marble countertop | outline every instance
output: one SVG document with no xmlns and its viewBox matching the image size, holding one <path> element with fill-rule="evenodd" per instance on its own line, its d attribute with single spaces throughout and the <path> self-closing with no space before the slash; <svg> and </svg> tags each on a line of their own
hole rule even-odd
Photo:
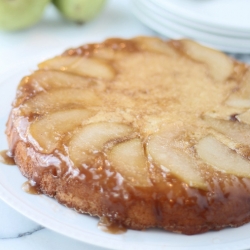
<svg viewBox="0 0 250 250">
<path fill-rule="evenodd" d="M 70 47 L 74 47 L 87 42 L 101 41 L 109 37 L 131 37 L 139 35 L 157 35 L 155 32 L 149 29 L 138 21 L 131 13 L 129 5 L 129 0 L 110 0 L 101 15 L 91 22 L 81 26 L 66 21 L 61 18 L 53 7 L 48 8 L 44 17 L 40 23 L 30 29 L 20 32 L 12 33 L 0 32 L 0 74 L 14 66 L 25 63 L 26 58 L 38 54 L 37 60 L 44 59 L 48 56 L 51 56 L 51 50 L 55 56 Z M 43 227 L 21 215 L 12 208 L 0 200 L 0 250 L 51 250 L 57 249 L 64 250 L 68 249 L 75 250 L 80 250 L 84 249 L 95 250 L 101 249 L 61 235 Z M 244 55 L 238 54 L 233 56 L 240 60 L 250 63 L 250 55 Z"/>
</svg>

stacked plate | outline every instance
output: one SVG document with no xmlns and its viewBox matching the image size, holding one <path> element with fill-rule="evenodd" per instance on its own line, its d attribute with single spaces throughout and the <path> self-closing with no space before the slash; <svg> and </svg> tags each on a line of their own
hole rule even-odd
<svg viewBox="0 0 250 250">
<path fill-rule="evenodd" d="M 250 53 L 250 0 L 174 0 L 133 0 L 133 11 L 139 20 L 154 30 L 161 34 L 170 38 L 177 39 L 185 37 L 190 38 L 204 44 L 227 52 L 238 53 Z"/>
</svg>

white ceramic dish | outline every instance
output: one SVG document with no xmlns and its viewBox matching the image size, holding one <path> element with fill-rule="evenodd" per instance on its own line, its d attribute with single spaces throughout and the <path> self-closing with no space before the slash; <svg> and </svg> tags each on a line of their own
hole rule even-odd
<svg viewBox="0 0 250 250">
<path fill-rule="evenodd" d="M 177 250 L 211 250 L 209 249 L 220 250 L 228 249 L 235 250 L 250 248 L 250 237 L 249 232 L 250 228 L 250 224 L 234 229 L 227 229 L 217 232 L 210 232 L 199 235 L 189 236 L 170 233 L 160 230 L 155 230 L 139 231 L 129 230 L 125 233 L 120 235 L 114 235 L 102 232 L 97 227 L 98 220 L 89 216 L 79 214 L 57 203 L 55 200 L 43 195 L 31 195 L 22 191 L 21 186 L 26 180 L 20 173 L 17 167 L 0 164 L 0 198 L 22 214 L 44 226 L 59 233 L 86 243 L 111 249 L 129 250 L 162 250 L 166 249 Z M 10 109 L 11 103 L 15 95 L 17 85 L 22 77 L 30 73 L 30 70 L 34 68 L 37 59 L 31 59 L 19 65 L 15 65 L 16 69 L 10 69 L 4 72 L 0 70 L 0 132 L 0 150 L 8 148 L 4 132 L 6 123 Z"/>
<path fill-rule="evenodd" d="M 176 22 L 176 21 L 170 18 L 166 15 L 160 15 L 159 12 L 154 11 L 156 12 L 151 11 L 151 9 L 147 8 L 143 8 L 142 4 L 141 6 L 140 4 L 140 10 L 142 11 L 148 16 L 152 18 L 158 23 L 168 28 L 170 27 L 178 32 L 184 36 L 190 37 L 194 39 L 199 39 L 211 44 L 217 44 L 223 46 L 227 46 L 244 49 L 249 52 L 250 50 L 250 38 L 244 38 L 225 36 L 206 32 L 201 30 L 195 29 L 186 25 L 185 26 Z"/>
<path fill-rule="evenodd" d="M 207 25 L 201 22 L 193 21 L 185 18 L 185 17 L 177 15 L 167 10 L 169 9 L 165 9 L 158 5 L 156 4 L 158 3 L 153 0 L 144 1 L 142 0 L 134 0 L 134 1 L 156 13 L 157 13 L 167 19 L 171 20 L 180 25 L 186 26 L 195 29 L 205 32 L 211 33 L 215 35 L 222 36 L 226 36 L 238 38 L 250 38 L 250 32 L 243 32 L 239 30 L 233 30 L 221 28 L 217 26 L 213 26 Z"/>
<path fill-rule="evenodd" d="M 250 49 L 250 39 L 246 39 L 234 38 L 223 36 L 217 36 L 211 33 L 208 33 L 180 25 L 174 21 L 166 18 L 151 10 L 151 11 L 144 6 L 139 4 L 140 3 L 134 1 L 133 10 L 134 14 L 136 15 L 138 19 L 151 28 L 161 34 L 170 38 L 177 39 L 185 37 L 188 37 L 197 41 L 205 45 L 210 46 L 223 51 L 234 53 L 249 53 Z"/>
<path fill-rule="evenodd" d="M 250 32 L 250 17 L 249 13 L 250 5 L 250 1 L 248 0 L 210 0 L 177 0 L 173 1 L 169 0 L 154 0 L 156 4 L 169 11 L 188 20 L 201 23 L 205 25 L 217 27 L 224 29 L 233 30 L 243 32 Z"/>
</svg>

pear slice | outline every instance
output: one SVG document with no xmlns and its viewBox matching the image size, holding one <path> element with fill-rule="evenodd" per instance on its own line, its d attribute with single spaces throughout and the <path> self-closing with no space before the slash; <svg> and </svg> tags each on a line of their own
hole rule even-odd
<svg viewBox="0 0 250 250">
<path fill-rule="evenodd" d="M 22 108 L 22 112 L 26 114 L 33 113 L 42 114 L 48 111 L 55 111 L 61 108 L 79 107 L 94 106 L 100 105 L 100 99 L 90 90 L 78 89 L 66 88 L 61 89 L 53 89 L 47 92 L 41 92 L 29 99 L 23 104 Z"/>
<path fill-rule="evenodd" d="M 234 151 L 228 148 L 228 147 L 217 140 L 212 136 L 207 136 L 199 141 L 196 147 L 197 148 L 197 152 L 200 158 L 206 163 L 218 170 L 226 173 L 235 175 L 241 177 L 250 177 L 250 161 L 247 160 L 239 155 Z"/>
<path fill-rule="evenodd" d="M 250 130 L 250 126 L 247 124 L 242 123 L 238 122 L 222 120 L 218 119 L 214 119 L 209 117 L 205 117 L 205 121 L 206 121 L 208 125 L 218 132 L 226 136 L 231 140 L 237 143 L 242 144 L 246 146 L 249 146 L 250 144 L 250 136 L 249 132 Z"/>
<path fill-rule="evenodd" d="M 114 146 L 108 154 L 108 159 L 111 164 L 128 182 L 134 186 L 143 186 L 143 187 L 152 185 L 149 178 L 149 174 L 146 157 L 145 156 L 143 146 L 139 138 L 135 138 L 137 139 L 132 139 L 118 144 Z"/>
<path fill-rule="evenodd" d="M 48 69 L 59 70 L 69 72 L 75 74 L 84 76 L 100 78 L 108 80 L 112 80 L 114 78 L 115 74 L 114 68 L 104 60 L 99 59 L 95 58 L 88 58 L 80 56 L 58 56 L 54 58 L 53 58 L 41 63 L 38 65 L 40 69 Z"/>
<path fill-rule="evenodd" d="M 238 91 L 235 92 L 231 95 L 230 95 L 226 101 L 226 104 L 229 106 L 239 108 L 250 108 L 250 69 L 248 69 L 243 78 L 241 84 L 241 86 Z"/>
<path fill-rule="evenodd" d="M 94 153 L 102 151 L 105 143 L 114 140 L 128 136 L 132 131 L 131 127 L 127 125 L 119 123 L 103 122 L 98 123 L 94 123 L 86 125 L 77 131 L 72 138 L 69 144 L 69 154 L 71 159 L 77 167 L 83 163 L 88 160 L 89 156 Z"/>
<path fill-rule="evenodd" d="M 170 46 L 165 42 L 157 38 L 153 37 L 148 38 L 146 39 L 143 37 L 138 37 L 134 39 L 137 42 L 137 46 L 141 48 L 143 50 L 155 52 L 167 55 L 168 56 L 176 56 L 177 54 L 177 52 Z"/>
<path fill-rule="evenodd" d="M 89 87 L 100 88 L 100 86 L 102 91 L 104 87 L 104 84 L 100 82 L 102 81 L 97 81 L 92 79 L 77 75 L 61 71 L 49 70 L 37 70 L 30 76 L 29 76 L 21 82 L 20 87 L 25 87 L 26 84 L 31 84 L 32 86 L 37 92 L 43 90 L 48 90 L 54 88 L 85 88 Z"/>
<path fill-rule="evenodd" d="M 15 102 L 15 106 L 19 105 L 32 96 L 40 92 L 45 90 L 49 91 L 50 89 L 61 88 L 77 88 L 86 89 L 86 88 L 95 90 L 100 91 L 105 91 L 105 85 L 104 81 L 90 78 L 88 78 L 70 73 L 60 71 L 50 70 L 37 70 L 31 75 L 23 78 L 19 86 L 19 88 L 22 90 L 18 92 L 19 100 Z"/>
<path fill-rule="evenodd" d="M 250 98 L 248 99 L 243 99 L 243 98 L 236 95 L 232 95 L 234 96 L 230 96 L 226 102 L 227 105 L 232 107 L 239 108 L 250 108 Z"/>
<path fill-rule="evenodd" d="M 233 60 L 221 52 L 205 47 L 194 42 L 190 40 L 181 40 L 180 42 L 182 46 L 183 51 L 194 60 L 204 63 L 209 67 L 210 71 L 210 73 L 215 80 L 218 81 L 223 81 L 227 79 L 232 73 L 234 64 L 233 65 Z"/>
<path fill-rule="evenodd" d="M 171 145 L 170 139 L 171 135 L 169 135 L 167 131 L 163 133 L 159 133 L 151 136 L 148 143 L 147 148 L 148 153 L 150 157 L 152 157 L 154 163 L 156 163 L 158 167 L 162 167 L 170 171 L 174 175 L 190 186 L 195 187 L 201 189 L 205 189 L 207 188 L 206 184 L 199 171 L 196 163 L 194 159 L 193 159 L 187 154 L 179 149 L 175 148 Z"/>
<path fill-rule="evenodd" d="M 245 112 L 236 116 L 239 121 L 250 125 L 250 110 L 249 110 Z"/>
<path fill-rule="evenodd" d="M 40 151 L 47 154 L 51 153 L 58 147 L 59 143 L 64 136 L 69 133 L 84 122 L 86 119 L 92 115 L 92 112 L 82 109 L 71 109 L 73 110 L 60 111 L 49 114 L 44 116 L 40 119 L 35 121 L 30 125 L 29 130 L 29 139 L 36 142 Z"/>
</svg>

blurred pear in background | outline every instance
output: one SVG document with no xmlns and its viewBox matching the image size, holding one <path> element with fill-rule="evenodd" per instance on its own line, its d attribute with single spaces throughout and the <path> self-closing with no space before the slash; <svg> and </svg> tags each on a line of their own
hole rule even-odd
<svg viewBox="0 0 250 250">
<path fill-rule="evenodd" d="M 66 19 L 77 22 L 78 23 L 83 23 L 92 19 L 100 12 L 103 7 L 105 2 L 107 1 L 103 0 L 53 0 L 54 4 Z"/>
<path fill-rule="evenodd" d="M 22 29 L 27 28 L 33 25 L 38 22 L 41 18 L 43 14 L 43 12 L 46 6 L 50 1 L 51 0 L 0 0 L 0 29 L 13 31 Z"/>
</svg>

